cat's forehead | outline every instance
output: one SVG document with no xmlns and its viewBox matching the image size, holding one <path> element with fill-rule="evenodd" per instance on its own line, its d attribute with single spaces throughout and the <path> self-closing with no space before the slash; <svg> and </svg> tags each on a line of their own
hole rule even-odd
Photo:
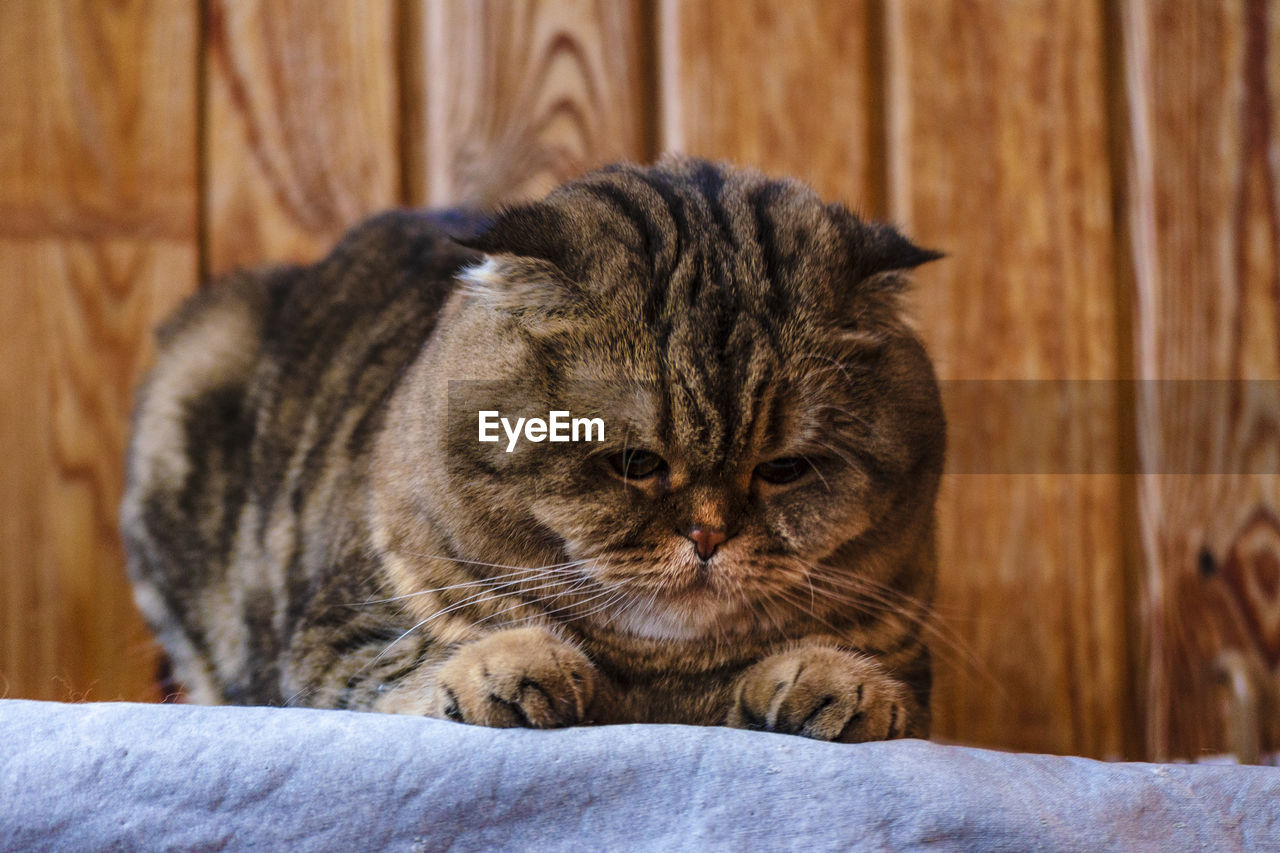
<svg viewBox="0 0 1280 853">
<path fill-rule="evenodd" d="M 825 204 L 814 191 L 794 180 L 769 178 L 756 171 L 677 156 L 653 166 L 622 164 L 604 168 L 566 183 L 539 202 L 516 206 L 500 213 L 483 233 L 463 241 L 468 247 L 507 258 L 507 265 L 528 270 L 530 261 L 548 265 L 568 286 L 560 301 L 573 302 L 585 294 L 650 326 L 672 323 L 694 310 L 722 317 L 727 302 L 776 317 L 804 312 L 848 310 L 861 283 L 876 280 L 883 284 L 901 281 L 901 272 L 940 257 L 938 253 L 918 248 L 889 225 L 865 222 L 840 204 Z M 895 287 L 862 287 L 870 299 Z"/>
<path fill-rule="evenodd" d="M 666 336 L 644 335 L 634 338 L 634 347 L 588 348 L 569 371 L 576 407 L 591 406 L 610 423 L 611 434 L 625 445 L 659 450 L 695 470 L 723 471 L 754 464 L 762 454 L 782 455 L 822 429 L 825 405 L 833 401 L 821 382 L 808 381 L 828 370 L 831 358 L 819 350 L 779 349 L 780 342 L 750 317 L 742 316 L 723 345 L 713 349 L 704 332 L 692 324 L 675 324 Z"/>
<path fill-rule="evenodd" d="M 609 287 L 628 271 L 636 277 L 631 283 L 643 287 L 654 310 L 696 308 L 700 296 L 710 295 L 713 309 L 717 290 L 726 289 L 736 298 L 774 299 L 773 310 L 781 307 L 777 297 L 803 295 L 771 293 L 771 289 L 803 290 L 805 284 L 820 282 L 840 258 L 844 243 L 830 210 L 812 190 L 798 182 L 768 178 L 758 172 L 697 160 L 675 159 L 653 167 L 612 166 L 565 186 L 547 200 L 560 207 L 582 242 L 581 256 L 591 258 L 596 286 Z"/>
<path fill-rule="evenodd" d="M 820 247 L 838 238 L 822 203 L 811 190 L 792 182 L 771 180 L 756 172 L 728 169 L 703 161 L 676 160 L 657 167 L 614 166 L 567 187 L 552 198 L 572 211 L 576 228 L 595 233 L 596 266 L 590 275 L 602 283 L 597 293 L 610 308 L 601 320 L 605 338 L 625 337 L 626 380 L 638 382 L 632 394 L 614 395 L 636 437 L 672 444 L 696 464 L 715 467 L 786 442 L 798 428 L 797 395 L 787 379 L 807 351 L 819 348 L 826 333 L 822 303 L 805 285 L 830 284 L 831 266 Z"/>
<path fill-rule="evenodd" d="M 749 360 L 751 352 L 763 346 L 777 358 L 786 358 L 785 348 L 812 327 L 828 325 L 835 319 L 834 291 L 841 286 L 843 240 L 827 208 L 810 189 L 794 182 L 769 179 L 757 172 L 724 167 L 704 161 L 677 159 L 659 167 L 613 166 L 562 189 L 557 197 L 569 209 L 587 269 L 579 271 L 578 281 L 598 298 L 612 322 L 624 324 L 622 332 L 644 333 L 675 361 L 714 360 L 708 367 Z"/>
</svg>

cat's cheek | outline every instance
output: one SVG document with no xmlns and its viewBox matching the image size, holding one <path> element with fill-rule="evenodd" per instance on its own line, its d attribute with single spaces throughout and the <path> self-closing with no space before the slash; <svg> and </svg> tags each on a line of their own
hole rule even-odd
<svg viewBox="0 0 1280 853">
<path fill-rule="evenodd" d="M 833 485 L 833 494 L 822 493 L 815 495 L 796 494 L 775 505 L 768 514 L 769 528 L 776 537 L 799 554 L 826 554 L 872 527 L 871 500 L 854 486 L 834 494 L 836 489 L 843 487 Z"/>
</svg>

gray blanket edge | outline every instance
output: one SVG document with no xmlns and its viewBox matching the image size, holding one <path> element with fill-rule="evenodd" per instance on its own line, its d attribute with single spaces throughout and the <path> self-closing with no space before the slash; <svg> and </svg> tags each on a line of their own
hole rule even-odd
<svg viewBox="0 0 1280 853">
<path fill-rule="evenodd" d="M 825 744 L 791 736 L 690 726 L 629 725 L 546 731 L 484 729 L 429 719 L 334 711 L 113 703 L 85 704 L 0 700 L 0 850 L 288 849 L 293 850 L 694 849 L 944 849 L 949 850 L 1280 849 L 1280 768 L 1106 763 L 1080 758 L 1008 753 L 910 740 L 860 745 Z"/>
</svg>

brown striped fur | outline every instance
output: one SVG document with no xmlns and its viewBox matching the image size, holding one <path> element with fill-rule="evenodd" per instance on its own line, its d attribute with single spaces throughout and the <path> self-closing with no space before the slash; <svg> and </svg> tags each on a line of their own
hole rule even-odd
<svg viewBox="0 0 1280 853">
<path fill-rule="evenodd" d="M 861 740 L 928 733 L 929 659 L 921 628 L 928 618 L 935 573 L 933 505 L 942 463 L 944 426 L 932 368 L 897 305 L 904 271 L 935 256 L 790 182 L 696 159 L 670 158 L 652 167 L 618 165 L 570 182 L 542 201 L 506 211 L 464 238 L 469 223 L 410 212 L 387 213 L 358 226 L 323 262 L 236 275 L 201 294 L 162 330 L 160 354 L 137 409 L 122 522 L 139 603 L 173 658 L 176 674 L 197 701 L 305 705 L 427 714 L 494 726 L 661 721 L 758 727 L 828 739 Z M 603 444 L 482 444 L 476 439 L 476 409 L 495 408 L 512 417 L 561 409 L 606 420 Z M 665 466 L 647 477 L 622 477 L 609 461 L 638 448 L 658 455 Z M 770 483 L 757 466 L 779 458 L 805 460 L 794 483 Z M 689 537 L 695 524 L 728 536 L 706 560 Z"/>
</svg>

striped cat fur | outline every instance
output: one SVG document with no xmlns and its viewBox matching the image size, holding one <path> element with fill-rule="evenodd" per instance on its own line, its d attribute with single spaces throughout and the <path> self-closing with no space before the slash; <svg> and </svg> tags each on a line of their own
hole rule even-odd
<svg viewBox="0 0 1280 853">
<path fill-rule="evenodd" d="M 361 224 L 317 264 L 241 272 L 201 290 L 160 332 L 158 361 L 141 389 L 129 455 L 122 523 L 137 600 L 172 660 L 176 677 L 198 702 L 313 706 L 420 714 L 492 726 L 554 726 L 641 721 L 740 726 L 846 742 L 928 734 L 930 663 L 926 632 L 935 582 L 934 504 L 944 453 L 944 423 L 933 368 L 899 306 L 907 270 L 934 258 L 888 226 L 865 222 L 798 183 L 700 159 L 672 157 L 651 166 L 617 165 L 571 180 L 544 199 L 476 220 L 461 215 L 392 211 Z M 518 416 L 560 409 L 604 418 L 604 442 L 493 444 L 477 442 L 475 413 L 482 407 Z"/>
</svg>

